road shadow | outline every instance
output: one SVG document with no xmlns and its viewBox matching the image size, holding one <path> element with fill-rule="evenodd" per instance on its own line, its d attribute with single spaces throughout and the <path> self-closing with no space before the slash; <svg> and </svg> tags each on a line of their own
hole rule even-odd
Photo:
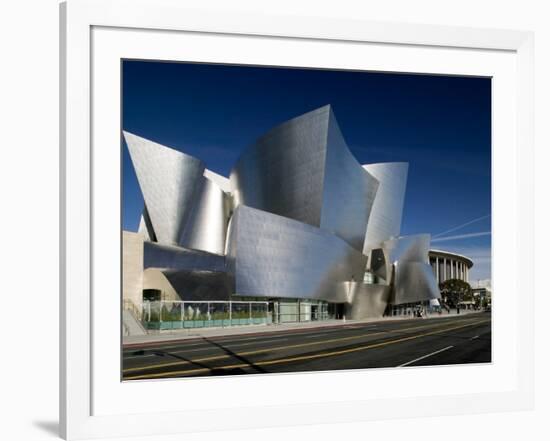
<svg viewBox="0 0 550 441">
<path fill-rule="evenodd" d="M 268 371 L 257 365 L 248 359 L 234 352 L 230 349 L 204 336 L 202 340 L 212 346 L 219 348 L 227 355 L 248 366 L 245 368 L 229 368 L 213 367 L 189 358 L 168 351 L 156 350 L 139 350 L 134 352 L 133 355 L 142 355 L 149 353 L 159 357 L 168 357 L 189 363 L 189 365 L 203 369 L 208 370 L 208 374 L 199 374 L 202 375 L 210 375 L 214 376 L 223 375 L 238 375 L 250 373 L 246 369 L 253 369 L 258 373 L 268 373 Z M 146 371 L 148 367 L 144 366 L 142 370 Z M 169 375 L 170 371 L 164 371 Z M 186 376 L 185 373 L 179 376 Z M 192 377 L 196 375 L 188 375 Z"/>
<path fill-rule="evenodd" d="M 265 369 L 255 364 L 246 358 L 239 355 L 221 344 L 207 338 L 208 337 L 203 337 L 203 340 L 210 344 L 219 348 L 223 351 L 228 355 L 238 360 L 254 369 L 260 373 L 269 373 Z M 224 376 L 228 374 L 228 369 L 216 369 L 216 371 L 223 371 Z M 213 375 L 217 375 L 223 374 L 218 372 L 212 372 Z M 244 370 L 243 373 L 247 373 Z"/>
</svg>

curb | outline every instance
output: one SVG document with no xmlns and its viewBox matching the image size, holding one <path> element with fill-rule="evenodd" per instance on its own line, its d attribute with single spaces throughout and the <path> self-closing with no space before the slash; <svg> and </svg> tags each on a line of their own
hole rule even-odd
<svg viewBox="0 0 550 441">
<path fill-rule="evenodd" d="M 248 332 L 238 332 L 227 335 L 204 335 L 182 336 L 173 336 L 173 338 L 160 339 L 152 341 L 135 342 L 122 344 L 123 349 L 140 348 L 162 344 L 171 343 L 175 343 L 187 341 L 202 340 L 210 338 L 217 340 L 251 335 L 256 336 L 262 336 L 272 334 L 279 334 L 298 333 L 305 332 L 317 329 L 321 330 L 351 327 L 359 325 L 365 325 L 379 323 L 393 323 L 405 320 L 414 320 L 414 318 L 407 317 L 405 318 L 395 318 L 368 320 L 348 321 L 344 323 L 323 325 L 321 324 L 313 326 L 298 327 L 287 329 L 280 329 L 272 328 L 269 330 L 263 330 L 256 332 L 251 330 Z M 417 320 L 425 320 L 440 319 L 460 316 L 456 315 L 439 315 L 421 318 L 417 318 Z M 466 316 L 479 313 L 483 311 L 477 311 L 459 315 Z M 278 326 L 276 325 L 267 325 L 270 326 Z M 244 328 L 243 331 L 248 328 Z"/>
</svg>

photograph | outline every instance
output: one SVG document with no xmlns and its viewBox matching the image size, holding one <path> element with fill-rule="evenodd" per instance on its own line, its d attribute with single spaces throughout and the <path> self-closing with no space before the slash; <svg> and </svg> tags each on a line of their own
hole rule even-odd
<svg viewBox="0 0 550 441">
<path fill-rule="evenodd" d="M 120 290 L 121 322 L 121 381 L 386 368 L 410 368 L 492 363 L 492 285 L 491 281 L 492 183 L 492 77 L 326 69 L 290 66 L 265 66 L 122 59 L 120 132 L 121 178 L 121 271 Z"/>
</svg>

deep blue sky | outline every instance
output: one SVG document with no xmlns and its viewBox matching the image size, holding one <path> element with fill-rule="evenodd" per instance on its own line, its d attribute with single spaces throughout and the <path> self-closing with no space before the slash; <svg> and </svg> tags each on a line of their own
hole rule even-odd
<svg viewBox="0 0 550 441">
<path fill-rule="evenodd" d="M 242 150 L 273 126 L 323 105 L 331 104 L 344 137 L 360 164 L 393 161 L 409 161 L 409 173 L 402 227 L 402 235 L 427 232 L 435 235 L 491 213 L 491 79 L 483 78 L 418 75 L 176 63 L 123 61 L 123 129 L 202 159 L 209 169 L 226 176 Z M 432 247 L 468 254 L 476 261 L 471 273 L 471 280 L 490 278 L 490 234 L 433 242 Z M 123 228 L 136 231 L 143 206 L 143 201 L 126 146 L 123 146 Z M 459 236 L 490 231 L 489 216 L 440 237 Z"/>
</svg>

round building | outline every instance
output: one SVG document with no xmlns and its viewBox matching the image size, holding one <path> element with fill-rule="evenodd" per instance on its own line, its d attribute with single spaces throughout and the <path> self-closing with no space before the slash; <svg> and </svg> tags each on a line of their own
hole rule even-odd
<svg viewBox="0 0 550 441">
<path fill-rule="evenodd" d="M 469 270 L 473 265 L 473 261 L 469 258 L 463 255 L 442 250 L 431 249 L 429 252 L 429 261 L 438 284 L 450 279 L 458 279 L 469 283 Z"/>
</svg>

